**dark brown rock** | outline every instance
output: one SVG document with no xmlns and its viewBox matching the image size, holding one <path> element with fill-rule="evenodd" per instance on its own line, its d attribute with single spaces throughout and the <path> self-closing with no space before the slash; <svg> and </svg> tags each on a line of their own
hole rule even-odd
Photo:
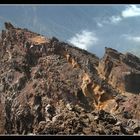
<svg viewBox="0 0 140 140">
<path fill-rule="evenodd" d="M 121 125 L 120 127 L 123 134 L 129 135 L 133 135 L 134 134 L 134 130 L 130 127 L 129 126 L 125 126 Z"/>
<path fill-rule="evenodd" d="M 131 94 L 124 91 L 135 93 L 139 92 L 139 66 L 140 62 L 138 58 L 131 54 L 122 54 L 111 48 L 106 48 L 105 56 L 101 60 L 95 55 L 64 42 L 60 42 L 57 38 L 54 37 L 50 39 L 36 33 L 32 32 L 27 29 L 16 28 L 10 23 L 5 23 L 6 30 L 3 30 L 1 35 L 0 46 L 0 134 L 31 135 L 104 135 L 139 134 L 139 124 L 137 121 L 140 115 L 139 94 Z M 122 123 L 126 121 L 125 125 Z"/>
<path fill-rule="evenodd" d="M 5 23 L 5 27 L 7 30 L 14 29 L 14 26 L 9 22 L 5 22 L 4 25 Z"/>
<path fill-rule="evenodd" d="M 140 120 L 132 119 L 130 119 L 128 123 L 128 126 L 132 128 L 136 134 L 137 133 L 140 131 Z"/>
<path fill-rule="evenodd" d="M 99 118 L 97 119 L 104 121 L 106 121 L 111 124 L 115 124 L 117 121 L 117 119 L 109 113 L 104 111 L 105 110 L 100 110 L 99 113 Z"/>
</svg>

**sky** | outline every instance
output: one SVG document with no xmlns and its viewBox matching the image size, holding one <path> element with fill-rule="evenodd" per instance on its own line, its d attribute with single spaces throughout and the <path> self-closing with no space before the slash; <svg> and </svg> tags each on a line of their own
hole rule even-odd
<svg viewBox="0 0 140 140">
<path fill-rule="evenodd" d="M 129 52 L 134 54 L 140 58 L 140 4 L 134 5 L 127 4 L 101 5 L 46 5 L 35 5 L 0 5 L 0 30 L 4 29 L 4 22 L 6 21 L 10 22 L 17 27 L 26 28 L 32 31 L 39 33 L 48 37 L 52 37 L 53 36 L 57 37 L 60 41 L 64 41 L 82 49 L 84 49 L 95 54 L 99 57 L 103 56 L 105 47 L 110 47 L 115 49 L 123 53 Z"/>
</svg>

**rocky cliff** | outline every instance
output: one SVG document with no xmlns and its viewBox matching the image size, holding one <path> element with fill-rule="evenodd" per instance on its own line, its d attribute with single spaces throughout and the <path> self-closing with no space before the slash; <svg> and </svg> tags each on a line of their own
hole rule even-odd
<svg viewBox="0 0 140 140">
<path fill-rule="evenodd" d="M 123 135 L 127 134 L 132 135 L 140 135 L 140 94 L 140 59 L 130 53 L 124 54 L 120 53 L 110 48 L 106 48 L 105 56 L 101 60 L 95 55 L 83 50 L 79 49 L 64 42 L 60 42 L 56 37 L 48 38 L 36 33 L 32 32 L 27 29 L 16 28 L 10 23 L 5 23 L 5 30 L 2 30 L 0 41 L 0 134 L 39 135 L 39 134 L 50 135 L 111 135 Z"/>
<path fill-rule="evenodd" d="M 122 91 L 130 92 L 135 93 L 140 93 L 140 58 L 137 57 L 132 54 L 128 53 L 124 54 L 122 54 L 118 52 L 117 51 L 110 48 L 106 48 L 104 57 L 100 60 L 98 69 L 100 73 L 113 87 L 118 89 Z"/>
</svg>

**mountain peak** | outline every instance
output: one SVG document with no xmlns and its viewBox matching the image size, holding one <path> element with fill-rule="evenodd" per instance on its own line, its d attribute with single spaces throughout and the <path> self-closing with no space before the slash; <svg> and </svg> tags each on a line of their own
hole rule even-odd
<svg viewBox="0 0 140 140">
<path fill-rule="evenodd" d="M 16 28 L 9 22 L 5 22 L 4 24 L 6 29 L 8 30 Z"/>
</svg>

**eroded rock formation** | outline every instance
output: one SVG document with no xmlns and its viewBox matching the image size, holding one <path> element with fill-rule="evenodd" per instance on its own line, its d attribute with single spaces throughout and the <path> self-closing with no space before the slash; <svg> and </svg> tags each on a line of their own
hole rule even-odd
<svg viewBox="0 0 140 140">
<path fill-rule="evenodd" d="M 0 134 L 11 134 L 34 135 L 44 134 L 55 135 L 97 135 L 106 134 L 111 135 L 116 134 L 125 134 L 138 135 L 140 132 L 139 118 L 140 114 L 140 108 L 139 104 L 140 98 L 139 94 L 140 73 L 139 75 L 140 65 L 140 59 L 131 54 L 124 55 L 110 48 L 106 48 L 105 56 L 101 60 L 95 55 L 70 45 L 64 42 L 60 42 L 57 38 L 47 38 L 41 35 L 28 30 L 14 27 L 11 23 L 5 23 L 6 30 L 2 30 L 0 42 Z"/>
<path fill-rule="evenodd" d="M 104 56 L 100 62 L 99 63 L 99 71 L 102 76 L 115 88 L 117 88 L 123 91 L 135 93 L 140 93 L 140 58 L 137 57 L 132 54 L 128 53 L 124 54 L 122 54 L 113 49 L 109 48 L 106 48 L 106 51 Z"/>
</svg>

